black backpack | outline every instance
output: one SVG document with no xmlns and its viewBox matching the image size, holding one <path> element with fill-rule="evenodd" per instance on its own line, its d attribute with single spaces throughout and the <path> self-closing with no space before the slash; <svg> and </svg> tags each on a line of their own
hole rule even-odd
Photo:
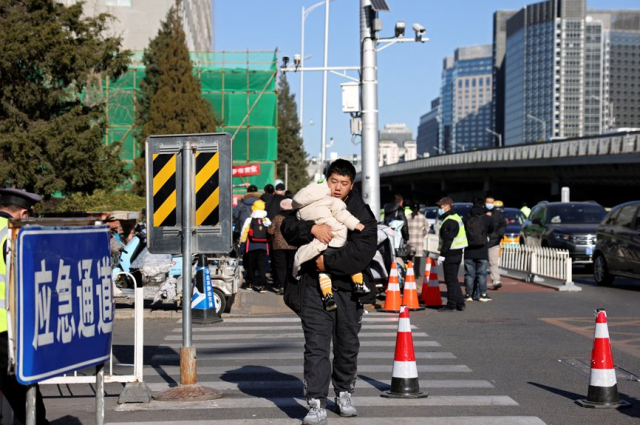
<svg viewBox="0 0 640 425">
<path fill-rule="evenodd" d="M 487 231 L 485 226 L 484 221 L 482 216 L 478 216 L 472 215 L 467 218 L 465 226 L 466 233 L 468 244 L 471 246 L 479 246 L 483 245 L 487 243 Z"/>
<path fill-rule="evenodd" d="M 267 228 L 263 223 L 263 219 L 259 218 L 252 218 L 251 221 L 249 230 L 248 234 L 248 238 L 250 242 L 267 242 Z"/>
</svg>

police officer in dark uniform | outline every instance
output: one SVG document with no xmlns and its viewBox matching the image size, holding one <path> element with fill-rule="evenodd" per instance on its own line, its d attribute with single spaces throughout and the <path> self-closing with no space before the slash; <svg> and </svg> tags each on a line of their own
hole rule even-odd
<svg viewBox="0 0 640 425">
<path fill-rule="evenodd" d="M 43 199 L 38 195 L 17 189 L 0 189 L 0 242 L 2 246 L 2 255 L 0 259 L 0 390 L 11 406 L 16 419 L 22 423 L 26 423 L 26 396 L 28 388 L 18 382 L 15 375 L 9 373 L 8 320 L 7 316 L 8 300 L 8 290 L 7 259 L 8 249 L 7 242 L 9 238 L 8 225 L 10 219 L 23 219 L 32 215 L 32 207 Z M 50 424 L 46 419 L 46 411 L 39 388 L 36 384 L 36 425 L 43 425 Z"/>
</svg>

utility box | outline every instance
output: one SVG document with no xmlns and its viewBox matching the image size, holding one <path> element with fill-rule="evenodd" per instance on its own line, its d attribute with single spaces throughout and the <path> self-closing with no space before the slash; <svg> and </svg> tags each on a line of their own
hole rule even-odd
<svg viewBox="0 0 640 425">
<path fill-rule="evenodd" d="M 342 108 L 343 112 L 347 113 L 351 113 L 360 112 L 360 83 L 356 82 L 350 82 L 341 84 L 342 92 Z"/>
</svg>

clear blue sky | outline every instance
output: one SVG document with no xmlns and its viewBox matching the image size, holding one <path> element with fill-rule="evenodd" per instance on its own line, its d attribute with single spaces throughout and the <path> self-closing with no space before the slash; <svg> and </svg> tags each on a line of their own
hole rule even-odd
<svg viewBox="0 0 640 425">
<path fill-rule="evenodd" d="M 442 61 L 444 57 L 452 55 L 457 47 L 492 43 L 492 15 L 497 10 L 516 10 L 538 1 L 508 0 L 450 0 L 446 1 L 426 0 L 387 0 L 391 11 L 379 13 L 383 23 L 382 37 L 393 36 L 395 21 L 406 21 L 407 35 L 414 36 L 410 26 L 416 22 L 423 24 L 430 41 L 424 44 L 412 43 L 394 45 L 378 53 L 379 109 L 379 124 L 404 122 L 414 133 L 415 139 L 420 116 L 430 110 L 430 102 L 439 95 Z M 215 50 L 279 50 L 279 58 L 300 53 L 302 6 L 308 8 L 322 0 L 213 0 Z M 334 0 L 330 5 L 329 50 L 328 66 L 358 66 L 360 62 L 359 51 L 359 0 Z M 361 145 L 352 145 L 349 128 L 349 116 L 341 111 L 341 83 L 348 80 L 329 73 L 327 105 L 327 138 L 334 137 L 334 147 L 327 149 L 327 158 L 332 150 L 342 155 L 360 154 Z M 304 120 L 313 120 L 313 126 L 305 126 L 303 132 L 306 150 L 310 156 L 317 156 L 320 150 L 322 99 L 322 72 L 307 72 L 304 78 Z M 321 67 L 323 63 L 324 41 L 324 5 L 315 9 L 308 17 L 305 24 L 305 56 L 312 55 L 306 62 L 305 66 Z M 639 0 L 587 0 L 588 7 L 595 9 L 639 9 Z M 300 85 L 299 74 L 288 74 L 288 80 L 297 99 Z"/>
</svg>

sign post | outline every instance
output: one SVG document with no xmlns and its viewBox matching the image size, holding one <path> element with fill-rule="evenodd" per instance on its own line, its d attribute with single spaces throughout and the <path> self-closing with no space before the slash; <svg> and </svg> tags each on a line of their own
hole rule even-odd
<svg viewBox="0 0 640 425">
<path fill-rule="evenodd" d="M 192 291 L 192 254 L 211 253 L 229 253 L 232 249 L 231 211 L 232 207 L 232 169 L 231 136 L 227 133 L 151 136 L 146 140 L 146 169 L 148 250 L 153 253 L 183 254 L 182 275 L 182 298 L 183 342 L 180 352 L 180 385 L 154 396 L 155 400 L 174 401 L 188 401 L 221 398 L 222 394 L 214 389 L 196 386 L 196 351 L 192 344 L 192 312 L 190 306 Z"/>
</svg>

